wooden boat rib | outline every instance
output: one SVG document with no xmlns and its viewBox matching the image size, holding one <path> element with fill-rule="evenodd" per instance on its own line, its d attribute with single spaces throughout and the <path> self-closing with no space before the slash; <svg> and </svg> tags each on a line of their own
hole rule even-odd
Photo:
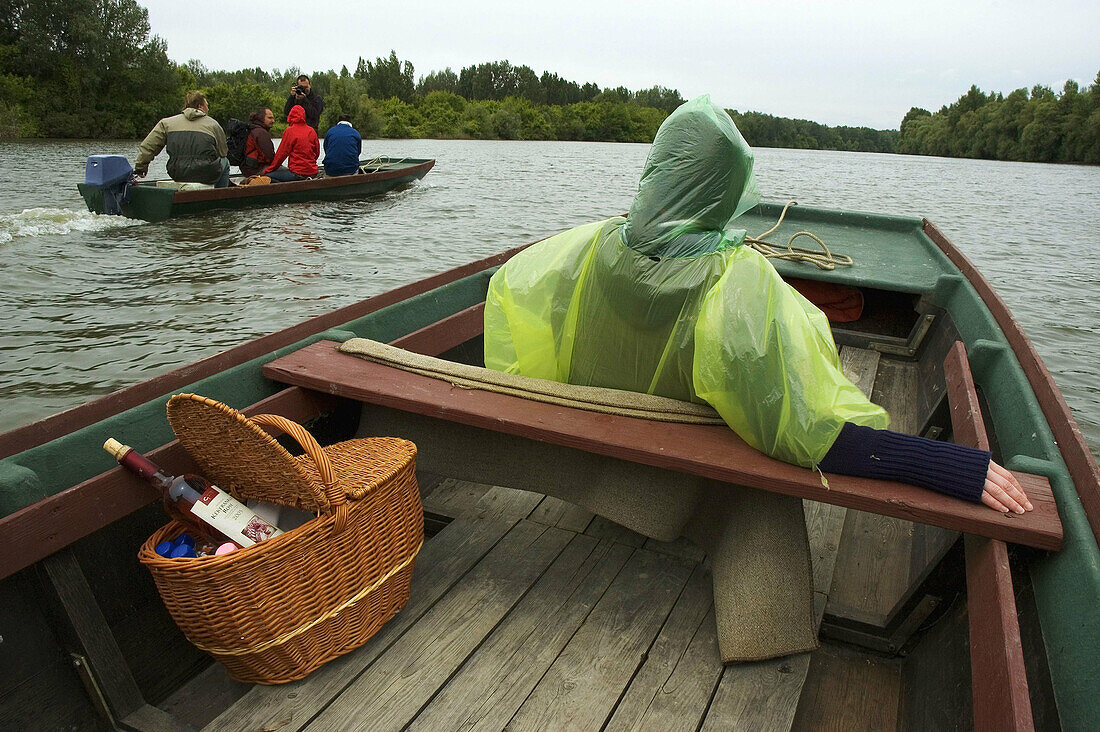
<svg viewBox="0 0 1100 732">
<path fill-rule="evenodd" d="M 388 420 L 425 430 L 421 465 L 437 476 L 462 476 L 462 465 L 440 462 L 447 435 L 473 429 L 439 397 L 424 398 L 422 411 L 377 406 L 344 388 L 336 371 L 311 374 L 311 388 L 279 384 L 262 374 L 290 381 L 288 366 L 321 348 L 317 342 L 361 336 L 476 365 L 480 356 L 480 309 L 489 275 L 518 248 L 380 295 L 0 436 L 0 513 L 0 536 L 10 551 L 0 558 L 6 607 L 30 607 L 41 594 L 70 607 L 77 595 L 104 609 L 97 622 L 61 613 L 92 678 L 131 680 L 109 690 L 106 712 L 134 728 L 164 726 L 195 700 L 195 688 L 222 688 L 236 703 L 191 722 L 213 729 L 250 729 L 293 719 L 286 729 L 325 728 L 369 717 L 384 726 L 454 727 L 472 713 L 490 727 L 592 721 L 596 726 L 805 727 L 822 722 L 930 729 L 974 725 L 976 729 L 1087 728 L 1100 703 L 1093 663 L 1100 649 L 1094 605 L 1100 578 L 1095 529 L 1099 525 L 1097 468 L 1041 360 L 990 285 L 928 221 L 801 208 L 786 225 L 811 229 L 860 263 L 849 272 L 823 273 L 780 262 L 780 274 L 850 284 L 865 291 L 865 318 L 833 329 L 852 379 L 891 411 L 900 430 L 953 430 L 957 441 L 978 440 L 986 427 L 992 447 L 1012 468 L 1048 479 L 1064 531 L 1061 552 L 1009 549 L 998 541 L 967 539 L 967 583 L 962 582 L 962 543 L 953 531 L 807 500 L 824 647 L 814 654 L 774 663 L 721 667 L 709 646 L 706 566 L 692 546 L 654 542 L 550 496 L 422 475 L 428 523 L 436 533 L 421 553 L 409 606 L 364 648 L 306 678 L 290 695 L 277 688 L 236 689 L 212 668 L 180 686 L 204 661 L 171 632 L 138 566 L 96 566 L 97 551 L 126 555 L 161 518 L 149 492 L 98 456 L 105 435 L 121 436 L 174 471 L 192 467 L 164 424 L 163 403 L 170 393 L 190 389 L 246 409 L 317 421 L 319 433 L 334 441 Z M 93 709 L 46 641 L 42 673 L 13 675 L 5 714 L 49 714 L 26 702 L 33 691 L 71 699 L 76 728 Z M 147 658 L 170 652 L 185 660 L 176 675 L 151 672 Z M 748 215 L 748 227 L 765 229 L 779 209 L 766 204 Z M 570 438 L 570 449 L 609 453 L 611 441 L 585 446 Z M 537 473 L 505 476 L 538 492 Z M 949 597 L 970 587 L 969 611 Z M 107 621 L 126 597 L 127 621 Z M 989 531 L 965 522 L 947 524 L 977 534 Z M 113 653 L 91 653 L 105 637 Z M 373 384 L 390 401 L 398 389 Z M 41 588 L 25 567 L 41 567 Z M 413 676 L 404 673 L 411 657 L 420 658 Z M 566 575 L 584 582 L 569 591 Z"/>
<path fill-rule="evenodd" d="M 158 186 L 156 181 L 142 182 L 130 188 L 128 202 L 122 205 L 122 215 L 152 222 L 217 209 L 230 209 L 321 200 L 337 200 L 381 194 L 423 178 L 436 163 L 433 159 L 383 158 L 363 162 L 359 174 L 343 176 L 324 176 L 313 179 L 253 186 L 235 185 L 225 188 L 209 188 L 186 190 Z M 94 186 L 78 183 L 78 188 L 91 212 L 103 214 L 105 210 L 102 191 Z"/>
</svg>

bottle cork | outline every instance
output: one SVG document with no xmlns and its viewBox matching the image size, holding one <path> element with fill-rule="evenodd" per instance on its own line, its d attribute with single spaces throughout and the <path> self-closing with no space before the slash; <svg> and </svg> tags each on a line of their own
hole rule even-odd
<svg viewBox="0 0 1100 732">
<path fill-rule="evenodd" d="M 102 447 L 118 461 L 121 461 L 125 454 L 132 449 L 128 446 L 124 445 L 113 438 L 108 438 Z"/>
</svg>

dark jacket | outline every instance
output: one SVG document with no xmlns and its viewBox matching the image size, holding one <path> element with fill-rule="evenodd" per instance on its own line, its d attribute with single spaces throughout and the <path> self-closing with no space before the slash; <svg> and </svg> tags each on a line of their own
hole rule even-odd
<svg viewBox="0 0 1100 732">
<path fill-rule="evenodd" d="M 319 140 L 316 131 L 305 123 L 304 110 L 299 106 L 294 106 L 287 117 L 290 124 L 284 132 L 274 158 L 264 171 L 265 174 L 275 170 L 286 159 L 289 171 L 302 176 L 312 176 L 318 173 L 317 159 L 320 151 Z"/>
<path fill-rule="evenodd" d="M 274 145 L 270 132 L 261 125 L 252 124 L 245 146 L 245 158 L 240 166 L 241 174 L 246 175 L 257 175 L 274 159 Z"/>
<path fill-rule="evenodd" d="M 140 151 L 135 163 L 135 172 L 142 174 L 146 173 L 150 163 L 166 146 L 169 157 L 167 172 L 174 181 L 215 184 L 222 175 L 223 167 L 221 159 L 229 155 L 224 129 L 203 111 L 193 108 L 185 108 L 181 114 L 160 120 L 139 146 Z"/>
<path fill-rule="evenodd" d="M 305 122 L 316 131 L 318 127 L 320 117 L 324 107 L 323 98 L 311 90 L 300 102 L 293 94 L 289 95 L 285 104 L 283 114 L 289 119 L 289 114 L 292 107 L 297 106 L 301 106 L 305 112 Z"/>
<path fill-rule="evenodd" d="M 325 156 L 324 165 L 326 175 L 346 175 L 358 172 L 359 168 L 359 158 L 362 148 L 360 133 L 353 128 L 350 123 L 342 122 L 328 129 L 325 136 L 324 145 Z"/>
</svg>

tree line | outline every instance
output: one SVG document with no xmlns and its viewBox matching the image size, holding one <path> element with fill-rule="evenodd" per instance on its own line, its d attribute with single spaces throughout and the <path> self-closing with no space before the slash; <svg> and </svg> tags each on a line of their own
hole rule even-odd
<svg viewBox="0 0 1100 732">
<path fill-rule="evenodd" d="M 911 108 L 902 121 L 897 141 L 898 153 L 1039 162 L 1100 164 L 1100 71 L 1094 82 L 1087 90 L 1081 90 L 1075 81 L 1066 81 L 1060 96 L 1047 86 L 1017 89 L 1006 95 L 999 93 L 985 94 L 975 85 L 954 103 L 943 107 L 935 113 L 919 108 Z"/>
<path fill-rule="evenodd" d="M 346 114 L 364 137 L 410 138 L 415 137 L 524 140 L 575 140 L 629 142 L 650 142 L 666 115 L 684 101 L 678 92 L 658 86 L 634 93 L 624 87 L 602 90 L 595 83 L 578 84 L 546 71 L 540 76 L 527 66 L 514 66 L 505 60 L 467 67 L 456 73 L 449 69 L 433 72 L 416 80 L 413 63 L 399 59 L 394 51 L 371 62 L 360 57 L 354 73 L 347 69 L 310 73 L 313 90 L 324 97 L 325 107 L 321 120 L 322 131 Z M 286 93 L 299 73 L 298 67 L 270 72 L 258 68 L 235 71 L 210 70 L 195 59 L 184 67 L 209 99 L 211 115 L 220 120 L 236 117 L 244 120 L 257 106 L 268 106 L 281 114 Z"/>
<path fill-rule="evenodd" d="M 177 111 L 185 92 L 197 88 L 208 94 L 211 116 L 224 123 L 230 118 L 246 119 L 257 107 L 271 107 L 278 117 L 299 69 L 209 70 L 197 59 L 180 65 L 169 60 L 165 42 L 151 33 L 147 11 L 134 0 L 4 0 L 9 22 L 0 27 L 0 137 L 139 138 L 160 119 Z M 664 118 L 684 101 L 677 90 L 658 86 L 636 91 L 621 87 L 602 89 L 593 82 L 580 83 L 504 60 L 433 71 L 417 78 L 413 64 L 391 51 L 387 57 L 359 58 L 354 70 L 312 72 L 313 90 L 325 97 L 322 131 L 346 114 L 365 137 L 615 141 L 650 142 Z M 1070 80 L 1060 95 L 1043 86 L 987 95 L 974 86 L 956 102 L 935 112 L 912 108 L 896 130 L 827 125 L 755 112 L 729 111 L 748 142 L 754 146 L 898 153 L 1031 161 L 1100 163 L 1100 73 L 1095 83 L 1083 91 Z"/>
</svg>

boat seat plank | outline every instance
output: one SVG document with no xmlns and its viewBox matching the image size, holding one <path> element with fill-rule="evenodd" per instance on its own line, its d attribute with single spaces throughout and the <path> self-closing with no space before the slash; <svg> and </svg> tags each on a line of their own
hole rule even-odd
<svg viewBox="0 0 1100 732">
<path fill-rule="evenodd" d="M 348 726 L 351 720 L 368 720 L 373 730 L 400 730 L 412 719 L 538 580 L 576 535 L 559 529 L 524 520 L 519 522 L 473 569 L 379 657 L 319 715 L 306 728 L 313 730 L 332 730 Z M 582 543 L 585 556 L 591 548 Z"/>
<path fill-rule="evenodd" d="M 1007 547 L 1003 542 L 969 535 L 965 539 L 966 573 L 971 655 L 974 727 L 977 732 L 1034 729 L 1029 691 Z M 950 405 L 953 431 L 958 442 L 982 449 L 990 448 L 964 343 L 956 342 L 943 363 Z"/>
<path fill-rule="evenodd" d="M 267 728 L 290 732 L 300 729 L 334 699 L 378 657 L 407 631 L 496 546 L 501 539 L 537 506 L 539 495 L 523 491 L 493 487 L 483 496 L 474 510 L 448 524 L 441 532 L 425 543 L 417 559 L 413 575 L 410 599 L 404 608 L 361 648 L 327 664 L 300 681 L 276 686 L 255 686 L 233 706 L 203 729 L 209 731 L 234 732 Z"/>
<path fill-rule="evenodd" d="M 393 368 L 338 352 L 333 341 L 321 341 L 264 365 L 264 374 L 273 380 L 355 400 L 643 464 L 891 516 L 933 524 L 1046 549 L 1061 548 L 1062 528 L 1047 479 L 1018 473 L 1037 509 L 1023 517 L 1009 518 L 982 507 L 901 483 L 831 475 L 826 489 L 816 473 L 769 458 L 753 449 L 724 426 L 672 424 L 573 409 L 486 391 L 454 388 L 447 382 Z"/>
<path fill-rule="evenodd" d="M 572 533 L 573 539 L 526 596 L 516 606 L 411 723 L 411 730 L 502 730 L 518 710 L 569 641 L 585 621 L 634 551 L 631 547 Z"/>
</svg>

